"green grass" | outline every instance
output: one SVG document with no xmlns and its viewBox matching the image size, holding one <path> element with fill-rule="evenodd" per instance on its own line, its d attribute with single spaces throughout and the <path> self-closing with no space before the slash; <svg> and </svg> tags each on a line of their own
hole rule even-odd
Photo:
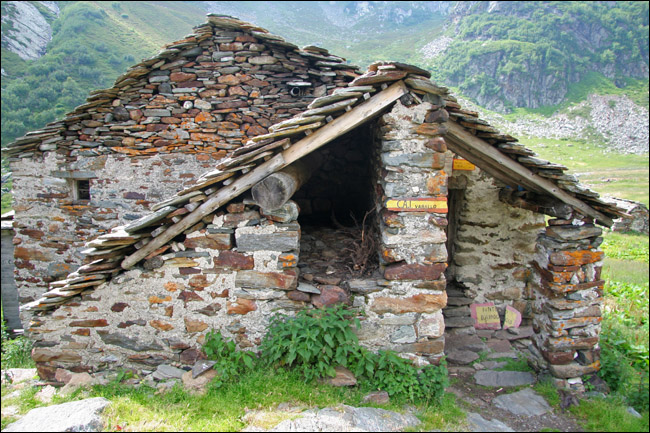
<svg viewBox="0 0 650 433">
<path fill-rule="evenodd" d="M 94 386 L 90 389 L 76 391 L 68 396 L 55 398 L 52 404 L 92 397 L 105 397 L 113 403 L 104 413 L 107 431 L 238 431 L 247 425 L 242 419 L 247 410 L 273 411 L 281 403 L 287 402 L 305 409 L 312 407 L 331 407 L 341 403 L 361 407 L 362 392 L 355 388 L 339 388 L 318 384 L 306 384 L 298 374 L 281 369 L 275 370 L 260 369 L 248 373 L 220 387 L 209 387 L 205 395 L 190 394 L 177 385 L 168 392 L 160 393 L 155 389 L 145 386 L 136 387 L 113 383 L 103 386 Z M 465 413 L 457 407 L 453 394 L 446 394 L 438 405 L 416 405 L 416 415 L 424 422 L 415 430 L 428 431 L 435 429 L 454 429 L 464 421 Z M 44 404 L 33 398 L 36 388 L 24 391 L 18 399 L 5 399 L 8 389 L 3 386 L 2 407 L 19 404 L 21 413 Z M 272 427 L 274 423 L 295 416 L 295 414 L 269 413 L 263 420 L 265 428 Z M 392 398 L 389 404 L 377 407 L 402 412 L 406 401 Z M 3 419 L 2 429 L 9 422 Z"/>
<path fill-rule="evenodd" d="M 550 139 L 531 137 L 519 137 L 520 142 L 534 151 L 542 158 L 565 165 L 569 168 L 569 173 L 578 175 L 581 182 L 602 195 L 623 198 L 638 201 L 650 206 L 649 193 L 649 154 L 623 154 L 607 152 L 605 147 L 599 144 L 588 143 L 584 140 Z"/>
<path fill-rule="evenodd" d="M 607 257 L 624 261 L 633 261 L 649 264 L 649 239 L 648 235 L 637 233 L 629 233 L 607 232 L 603 243 L 601 247 Z M 647 281 L 648 274 L 646 272 L 645 276 Z"/>
<path fill-rule="evenodd" d="M 640 432 L 648 431 L 648 412 L 642 413 L 642 419 L 636 419 L 627 412 L 627 403 L 618 396 L 614 396 L 601 399 L 596 398 L 581 400 L 579 406 L 573 406 L 569 409 L 570 413 L 576 417 L 586 431 L 595 432 L 611 431 Z M 557 389 L 551 381 L 541 381 L 534 386 L 534 390 L 546 399 L 546 400 L 557 412 L 561 411 L 560 404 L 560 399 Z"/>
<path fill-rule="evenodd" d="M 581 420 L 586 431 L 601 432 L 605 431 L 632 432 L 644 432 L 649 430 L 648 412 L 643 413 L 641 418 L 636 418 L 627 413 L 627 405 L 618 399 L 614 398 L 607 398 L 605 399 L 598 399 L 582 400 L 579 406 L 570 408 L 570 412 Z"/>
</svg>

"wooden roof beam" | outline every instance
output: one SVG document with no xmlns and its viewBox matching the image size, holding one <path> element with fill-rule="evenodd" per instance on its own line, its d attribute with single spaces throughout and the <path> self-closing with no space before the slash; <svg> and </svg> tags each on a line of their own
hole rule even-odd
<svg viewBox="0 0 650 433">
<path fill-rule="evenodd" d="M 487 165 L 513 179 L 522 185 L 556 198 L 572 207 L 585 216 L 592 217 L 600 223 L 609 227 L 613 226 L 613 221 L 609 218 L 577 198 L 569 194 L 552 182 L 534 173 L 526 167 L 510 158 L 483 140 L 471 134 L 455 122 L 451 120 L 447 122 L 448 132 L 446 137 L 451 144 L 450 148 L 454 151 L 454 146 L 462 148 L 467 151 L 464 157 L 480 167 Z"/>
</svg>

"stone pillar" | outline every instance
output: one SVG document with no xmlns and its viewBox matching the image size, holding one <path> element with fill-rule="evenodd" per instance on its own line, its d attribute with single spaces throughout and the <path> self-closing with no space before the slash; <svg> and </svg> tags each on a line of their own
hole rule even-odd
<svg viewBox="0 0 650 433">
<path fill-rule="evenodd" d="M 379 241 L 381 272 L 384 278 L 372 288 L 351 286 L 351 291 L 356 292 L 355 305 L 365 305 L 367 314 L 360 335 L 360 342 L 373 349 L 391 349 L 402 353 L 420 365 L 438 362 L 444 351 L 444 321 L 442 310 L 447 301 L 444 272 L 447 266 L 447 257 L 445 228 L 447 224 L 447 174 L 444 170 L 446 146 L 443 137 L 447 116 L 442 98 L 429 98 L 429 102 L 406 106 L 399 101 L 391 111 L 380 119 L 377 133 L 376 178 L 376 204 L 379 217 Z"/>
<path fill-rule="evenodd" d="M 538 237 L 537 248 L 537 255 L 533 264 L 538 274 L 536 297 L 533 308 L 535 314 L 533 326 L 536 333 L 534 339 L 537 354 L 541 366 L 547 368 L 556 379 L 558 387 L 584 390 L 581 376 L 599 371 L 599 340 L 602 298 L 604 282 L 601 278 L 603 252 L 598 248 L 602 242 L 601 229 L 593 225 L 591 219 L 575 218 L 571 220 L 550 219 L 545 232 Z"/>
</svg>

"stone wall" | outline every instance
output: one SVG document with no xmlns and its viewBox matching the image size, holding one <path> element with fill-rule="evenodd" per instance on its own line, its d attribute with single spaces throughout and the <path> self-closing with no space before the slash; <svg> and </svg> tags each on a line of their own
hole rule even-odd
<svg viewBox="0 0 650 433">
<path fill-rule="evenodd" d="M 604 282 L 601 278 L 603 252 L 598 248 L 602 242 L 601 229 L 593 225 L 591 220 L 578 217 L 572 220 L 551 219 L 545 233 L 539 235 L 536 248 L 535 265 L 535 294 L 533 327 L 535 331 L 534 341 L 540 366 L 549 369 L 555 378 L 558 386 L 584 390 L 580 376 L 598 371 L 600 367 L 599 357 L 600 349 L 598 345 L 600 330 L 602 297 Z"/>
<path fill-rule="evenodd" d="M 532 319 L 530 280 L 531 276 L 531 263 L 535 253 L 535 244 L 538 234 L 545 227 L 543 215 L 510 206 L 498 200 L 502 185 L 477 167 L 471 171 L 457 171 L 453 173 L 451 182 L 453 187 L 462 189 L 464 193 L 458 206 L 458 214 L 449 217 L 455 219 L 454 253 L 450 260 L 448 275 L 450 282 L 448 293 L 448 307 L 444 310 L 446 326 L 458 333 L 473 333 L 474 320 L 470 316 L 469 305 L 473 303 L 494 302 L 502 318 L 505 313 L 505 308 L 508 304 L 520 311 L 524 319 Z"/>
<path fill-rule="evenodd" d="M 63 305 L 49 316 L 35 317 L 29 330 L 31 337 L 36 341 L 33 355 L 42 377 L 51 378 L 58 367 L 76 371 L 94 371 L 110 368 L 150 369 L 161 363 L 178 363 L 192 366 L 200 356 L 200 347 L 209 330 L 219 330 L 226 338 L 235 340 L 240 348 L 248 348 L 260 344 L 271 314 L 288 313 L 305 308 L 316 295 L 298 291 L 297 261 L 301 229 L 292 217 L 276 223 L 277 217 L 261 217 L 257 207 L 233 202 L 226 211 L 218 212 L 204 228 L 188 234 L 183 242 L 173 242 L 163 253 L 145 261 L 144 266 L 121 274 L 77 299 Z"/>
<path fill-rule="evenodd" d="M 384 278 L 373 281 L 358 281 L 349 285 L 354 297 L 354 305 L 364 309 L 366 313 L 359 336 L 361 343 L 372 349 L 394 349 L 421 364 L 438 362 L 444 351 L 444 325 L 442 310 L 446 303 L 444 272 L 447 258 L 445 244 L 446 209 L 438 212 L 404 211 L 391 211 L 387 209 L 387 200 L 415 197 L 441 199 L 446 203 L 446 175 L 444 171 L 446 145 L 441 136 L 444 132 L 444 125 L 435 122 L 445 118 L 442 98 L 430 97 L 426 103 L 416 104 L 411 100 L 398 101 L 391 112 L 381 117 L 376 132 L 377 141 L 375 161 L 376 208 L 378 213 L 381 272 Z"/>
<path fill-rule="evenodd" d="M 269 126 L 305 110 L 310 101 L 336 87 L 343 86 L 357 75 L 354 67 L 320 49 L 302 50 L 271 35 L 256 31 L 225 29 L 208 24 L 197 28 L 194 35 L 169 46 L 156 57 L 139 63 L 117 80 L 114 88 L 92 92 L 87 104 L 79 107 L 65 119 L 32 134 L 22 141 L 42 140 L 35 150 L 13 158 L 14 188 L 14 208 L 16 212 L 16 277 L 21 303 L 28 302 L 46 291 L 48 283 L 66 275 L 81 263 L 80 247 L 88 240 L 116 226 L 137 219 L 149 211 L 149 205 L 170 196 L 210 169 L 230 151 L 239 147 L 251 137 L 267 133 Z M 78 200 L 74 191 L 74 181 L 87 178 L 90 184 L 90 200 Z"/>
</svg>

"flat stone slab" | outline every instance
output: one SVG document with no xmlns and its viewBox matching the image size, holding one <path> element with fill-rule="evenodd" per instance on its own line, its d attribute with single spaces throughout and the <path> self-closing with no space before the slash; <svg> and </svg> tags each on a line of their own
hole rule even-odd
<svg viewBox="0 0 650 433">
<path fill-rule="evenodd" d="M 497 407 L 512 413 L 516 415 L 529 417 L 542 415 L 550 411 L 552 409 L 545 400 L 545 399 L 529 388 L 510 394 L 501 395 L 493 399 L 492 403 Z"/>
<path fill-rule="evenodd" d="M 476 335 L 461 335 L 463 336 L 458 336 L 451 339 L 446 343 L 446 350 L 459 350 L 476 352 L 476 353 L 487 350 L 488 346 Z"/>
<path fill-rule="evenodd" d="M 100 415 L 103 411 L 111 403 L 107 399 L 100 397 L 99 397 L 33 409 L 26 414 L 23 418 L 7 426 L 2 432 L 64 432 L 68 431 L 87 432 L 94 432 L 103 430 L 103 422 Z"/>
<path fill-rule="evenodd" d="M 478 354 L 472 351 L 464 350 L 450 350 L 447 354 L 447 360 L 449 363 L 456 364 L 464 365 L 469 364 L 479 358 Z"/>
<path fill-rule="evenodd" d="M 519 328 L 515 328 L 511 330 L 500 330 L 495 332 L 494 337 L 500 339 L 512 341 L 531 337 L 534 335 L 534 331 L 531 326 L 524 326 Z"/>
<path fill-rule="evenodd" d="M 313 409 L 302 412 L 300 418 L 283 421 L 269 431 L 278 432 L 296 432 L 300 431 L 323 432 L 347 432 L 351 431 L 362 432 L 379 432 L 402 431 L 406 428 L 419 425 L 420 421 L 413 415 L 406 415 L 378 408 L 362 407 L 358 408 L 345 405 L 341 405 L 335 408 Z M 245 429 L 245 431 L 265 431 L 261 429 Z"/>
<path fill-rule="evenodd" d="M 475 432 L 513 432 L 515 431 L 502 422 L 496 419 L 490 420 L 485 420 L 480 414 L 468 412 L 467 419 L 470 425 L 470 431 Z"/>
<path fill-rule="evenodd" d="M 478 385 L 493 387 L 508 387 L 535 384 L 536 380 L 535 376 L 531 372 L 505 371 L 483 370 L 477 372 L 474 376 L 475 380 Z"/>
<path fill-rule="evenodd" d="M 487 347 L 493 351 L 494 352 L 508 352 L 512 350 L 512 346 L 510 342 L 507 340 L 495 339 L 491 340 L 487 342 Z"/>
</svg>

